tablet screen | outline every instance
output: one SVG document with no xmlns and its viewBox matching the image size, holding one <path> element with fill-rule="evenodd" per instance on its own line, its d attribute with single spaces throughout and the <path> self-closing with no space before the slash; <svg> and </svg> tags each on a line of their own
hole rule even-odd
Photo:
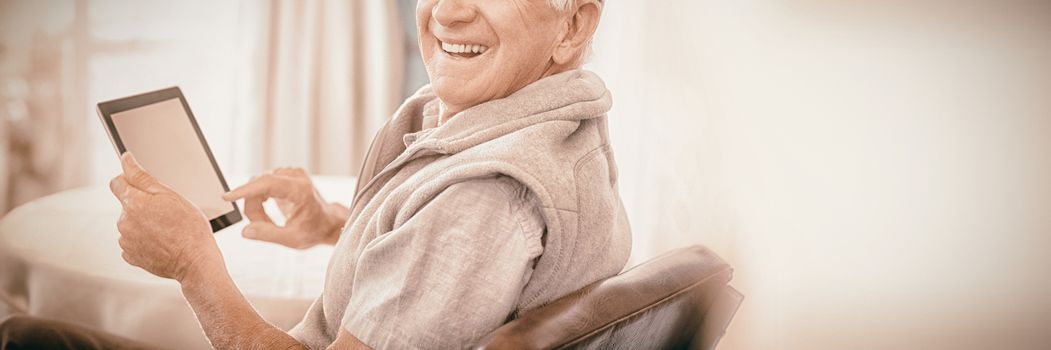
<svg viewBox="0 0 1051 350">
<path fill-rule="evenodd" d="M 224 201 L 221 197 L 225 191 L 218 174 L 212 164 L 211 159 L 180 99 L 177 97 L 111 114 L 112 123 L 125 148 L 132 153 L 145 170 L 199 207 L 210 220 L 236 210 L 232 203 Z"/>
</svg>

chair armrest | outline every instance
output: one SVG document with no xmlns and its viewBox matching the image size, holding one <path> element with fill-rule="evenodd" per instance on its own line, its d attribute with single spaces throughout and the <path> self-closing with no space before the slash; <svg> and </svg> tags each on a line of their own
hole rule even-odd
<svg viewBox="0 0 1051 350">
<path fill-rule="evenodd" d="M 730 322 L 737 312 L 745 297 L 741 293 L 731 286 L 726 286 L 716 297 L 709 309 L 705 314 L 706 319 L 702 323 L 698 340 L 694 345 L 694 349 L 701 350 L 708 350 L 715 349 L 718 343 L 723 336 Z"/>
<path fill-rule="evenodd" d="M 614 343 L 621 341 L 609 334 L 623 328 L 632 328 L 633 334 L 653 323 L 660 329 L 652 329 L 667 339 L 645 339 L 660 342 L 660 347 L 671 344 L 695 344 L 711 331 L 702 330 L 702 320 L 708 308 L 725 295 L 727 284 L 732 277 L 732 268 L 709 249 L 701 246 L 692 246 L 669 252 L 615 276 L 592 284 L 541 307 L 524 312 L 520 317 L 496 329 L 479 342 L 478 349 L 544 349 L 574 347 L 586 343 L 590 338 L 601 337 Z M 639 319 L 652 316 L 660 318 L 660 322 Z M 722 332 L 712 333 L 712 341 L 717 341 Z"/>
</svg>

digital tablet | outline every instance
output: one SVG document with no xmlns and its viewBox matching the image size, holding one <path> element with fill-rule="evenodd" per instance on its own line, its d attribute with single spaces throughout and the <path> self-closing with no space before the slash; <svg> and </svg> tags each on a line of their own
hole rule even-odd
<svg viewBox="0 0 1051 350">
<path fill-rule="evenodd" d="M 229 188 L 199 127 L 181 91 L 178 86 L 100 103 L 96 106 L 98 113 L 119 156 L 129 150 L 145 170 L 201 209 L 210 222 L 212 230 L 216 232 L 242 220 L 237 204 L 223 200 L 222 196 Z"/>
</svg>

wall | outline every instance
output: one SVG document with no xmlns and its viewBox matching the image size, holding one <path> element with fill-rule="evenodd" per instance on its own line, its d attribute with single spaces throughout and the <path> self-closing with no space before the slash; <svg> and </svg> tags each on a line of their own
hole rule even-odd
<svg viewBox="0 0 1051 350">
<path fill-rule="evenodd" d="M 614 95 L 611 127 L 622 176 L 621 188 L 635 229 L 635 262 L 686 244 L 707 244 L 735 264 L 737 285 L 748 297 L 723 346 L 728 349 L 884 348 L 1028 348 L 1051 344 L 1051 286 L 1047 248 L 1051 246 L 1051 42 L 1051 3 L 1032 1 L 687 1 L 608 2 L 591 67 L 605 77 Z"/>
</svg>

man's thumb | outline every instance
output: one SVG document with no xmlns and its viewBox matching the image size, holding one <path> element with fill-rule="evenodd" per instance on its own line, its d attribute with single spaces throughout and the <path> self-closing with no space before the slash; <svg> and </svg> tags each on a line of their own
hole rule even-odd
<svg viewBox="0 0 1051 350">
<path fill-rule="evenodd" d="M 130 152 L 125 152 L 121 157 L 121 162 L 125 180 L 128 184 L 136 188 L 145 192 L 154 193 L 160 189 L 160 182 L 141 167 L 141 166 Z"/>
</svg>

